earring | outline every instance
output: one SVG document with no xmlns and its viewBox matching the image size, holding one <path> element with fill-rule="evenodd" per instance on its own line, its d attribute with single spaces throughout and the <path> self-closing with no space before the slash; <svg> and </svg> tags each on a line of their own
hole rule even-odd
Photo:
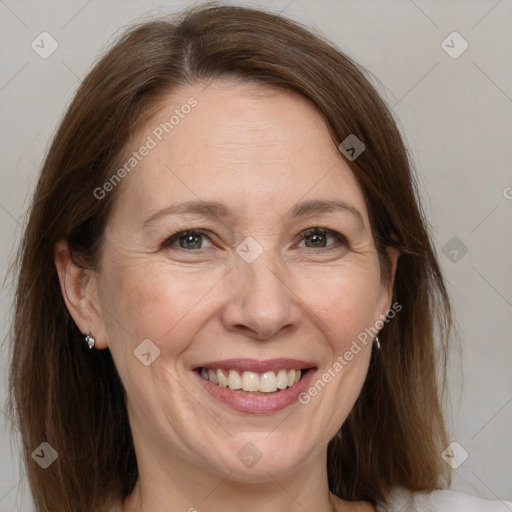
<svg viewBox="0 0 512 512">
<path fill-rule="evenodd" d="M 378 351 L 381 347 L 379 340 L 378 335 L 374 338 L 373 343 L 373 345 Z"/>
<path fill-rule="evenodd" d="M 94 337 L 90 335 L 90 333 L 89 331 L 85 337 L 85 341 L 87 342 L 89 349 L 90 349 L 94 348 L 95 344 L 96 341 Z"/>
</svg>

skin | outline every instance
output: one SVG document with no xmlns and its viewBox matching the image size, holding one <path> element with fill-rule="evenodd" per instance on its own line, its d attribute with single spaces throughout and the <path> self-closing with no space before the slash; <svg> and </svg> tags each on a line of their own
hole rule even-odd
<svg viewBox="0 0 512 512">
<path fill-rule="evenodd" d="M 166 98 L 156 116 L 140 133 L 133 146 L 138 149 L 155 128 L 193 95 L 199 104 L 123 180 L 108 224 L 100 268 L 93 270 L 81 269 L 70 260 L 65 240 L 57 243 L 55 259 L 66 304 L 80 330 L 94 334 L 97 350 L 109 347 L 127 392 L 127 404 L 139 468 L 139 482 L 123 505 L 124 512 L 147 512 L 157 510 L 240 511 L 365 511 L 376 510 L 369 502 L 346 502 L 329 494 L 325 467 L 327 442 L 335 435 L 356 401 L 367 373 L 372 343 L 368 343 L 306 406 L 297 402 L 274 414 L 250 415 L 238 412 L 215 400 L 202 387 L 190 368 L 203 361 L 232 358 L 265 359 L 287 357 L 314 361 L 318 370 L 314 381 L 327 371 L 364 329 L 371 326 L 390 308 L 397 253 L 388 250 L 392 275 L 386 281 L 379 265 L 362 192 L 351 170 L 330 137 L 324 119 L 307 100 L 296 94 L 262 87 L 215 82 L 207 86 L 188 86 Z M 188 214 L 164 216 L 146 230 L 141 226 L 150 215 L 172 204 L 199 199 L 220 201 L 232 210 L 232 217 L 220 218 Z M 311 199 L 343 199 L 361 212 L 362 224 L 346 212 L 315 213 L 295 219 L 285 213 L 299 201 Z M 192 241 L 192 248 L 161 245 L 174 232 L 204 228 L 208 234 Z M 158 358 L 146 367 L 133 354 L 143 339 L 149 339 L 161 350 Z M 235 249 L 249 235 L 264 249 L 254 263 L 246 263 Z M 249 441 L 261 452 L 261 459 L 250 468 L 241 463 L 236 454 Z M 347 244 L 330 234 L 320 236 L 320 247 L 314 246 L 303 231 L 319 226 L 344 235 Z"/>
</svg>

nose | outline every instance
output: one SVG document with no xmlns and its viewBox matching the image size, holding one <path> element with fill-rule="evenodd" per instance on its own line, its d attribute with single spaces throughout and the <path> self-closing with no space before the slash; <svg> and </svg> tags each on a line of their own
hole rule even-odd
<svg viewBox="0 0 512 512">
<path fill-rule="evenodd" d="M 270 339 L 286 330 L 292 330 L 298 323 L 301 317 L 298 305 L 298 301 L 285 270 L 276 264 L 276 258 L 264 251 L 255 262 L 248 263 L 239 257 L 231 274 L 229 299 L 222 313 L 222 322 L 225 328 L 229 331 L 241 333 L 246 337 L 261 341 Z"/>
</svg>

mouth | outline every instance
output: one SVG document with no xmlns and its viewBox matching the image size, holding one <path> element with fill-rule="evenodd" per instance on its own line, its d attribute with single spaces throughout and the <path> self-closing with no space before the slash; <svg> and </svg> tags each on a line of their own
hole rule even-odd
<svg viewBox="0 0 512 512">
<path fill-rule="evenodd" d="M 298 396 L 306 387 L 316 370 L 314 363 L 292 359 L 276 359 L 264 361 L 245 359 L 228 360 L 204 363 L 193 369 L 203 388 L 219 401 L 238 411 L 253 414 L 262 414 L 276 412 L 296 402 Z"/>
</svg>

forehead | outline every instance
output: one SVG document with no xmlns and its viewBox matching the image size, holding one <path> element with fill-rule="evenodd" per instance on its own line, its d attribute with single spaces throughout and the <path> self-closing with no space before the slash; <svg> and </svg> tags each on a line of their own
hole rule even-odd
<svg viewBox="0 0 512 512">
<path fill-rule="evenodd" d="M 246 209 L 264 202 L 278 211 L 282 202 L 287 207 L 300 200 L 321 196 L 325 198 L 350 200 L 364 212 L 364 198 L 354 175 L 332 140 L 325 120 L 311 102 L 296 93 L 252 84 L 237 85 L 215 82 L 207 85 L 186 86 L 161 100 L 157 113 L 139 132 L 132 146 L 135 151 L 144 146 L 150 147 L 122 183 L 123 190 L 119 202 L 127 201 L 139 211 L 168 206 L 178 200 L 214 200 L 229 203 L 236 212 L 237 205 Z"/>
</svg>

